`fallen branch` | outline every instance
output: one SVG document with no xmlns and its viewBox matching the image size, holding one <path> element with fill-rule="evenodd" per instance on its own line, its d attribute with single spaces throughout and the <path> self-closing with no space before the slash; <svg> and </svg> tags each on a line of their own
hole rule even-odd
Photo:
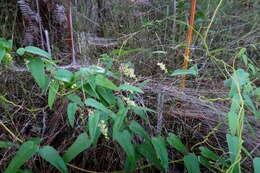
<svg viewBox="0 0 260 173">
<path fill-rule="evenodd" d="M 72 64 L 71 64 L 67 65 L 61 66 L 56 65 L 55 67 L 58 69 L 62 69 L 73 70 L 77 70 L 81 68 L 89 67 L 89 65 Z M 25 67 L 23 67 L 12 64 L 12 65 L 7 67 L 7 69 L 12 71 L 13 72 L 26 72 L 29 70 Z"/>
</svg>

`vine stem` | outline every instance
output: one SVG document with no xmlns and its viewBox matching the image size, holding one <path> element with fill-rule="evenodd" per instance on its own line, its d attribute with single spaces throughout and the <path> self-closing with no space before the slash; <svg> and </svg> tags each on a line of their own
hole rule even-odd
<svg viewBox="0 0 260 173">
<path fill-rule="evenodd" d="M 0 125 L 14 138 L 21 143 L 23 143 L 23 140 L 22 140 L 15 135 L 2 121 L 0 121 Z"/>
</svg>

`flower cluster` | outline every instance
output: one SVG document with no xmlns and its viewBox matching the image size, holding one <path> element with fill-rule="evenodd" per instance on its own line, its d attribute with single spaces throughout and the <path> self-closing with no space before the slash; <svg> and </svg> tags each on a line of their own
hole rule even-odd
<svg viewBox="0 0 260 173">
<path fill-rule="evenodd" d="M 131 100 L 127 97 L 123 97 L 123 99 L 126 103 L 127 105 L 132 106 L 136 106 L 136 103 L 132 100 Z"/>
<path fill-rule="evenodd" d="M 121 64 L 119 68 L 122 73 L 126 76 L 130 78 L 131 78 L 135 79 L 136 77 L 136 75 L 134 73 L 134 69 L 129 67 L 125 64 Z"/>
<path fill-rule="evenodd" d="M 102 134 L 104 135 L 107 140 L 109 139 L 108 136 L 108 129 L 106 124 L 104 120 L 101 120 L 99 124 L 98 125 Z"/>
<path fill-rule="evenodd" d="M 168 73 L 168 71 L 165 65 L 165 64 L 158 62 L 157 64 L 160 68 L 160 69 L 166 73 Z"/>
</svg>

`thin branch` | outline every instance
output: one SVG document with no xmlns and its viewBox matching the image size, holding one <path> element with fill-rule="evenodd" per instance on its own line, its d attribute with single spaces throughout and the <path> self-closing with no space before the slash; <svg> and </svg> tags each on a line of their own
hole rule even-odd
<svg viewBox="0 0 260 173">
<path fill-rule="evenodd" d="M 51 49 L 50 45 L 49 36 L 48 30 L 44 30 L 46 41 L 47 49 L 49 54 L 51 55 Z"/>
</svg>

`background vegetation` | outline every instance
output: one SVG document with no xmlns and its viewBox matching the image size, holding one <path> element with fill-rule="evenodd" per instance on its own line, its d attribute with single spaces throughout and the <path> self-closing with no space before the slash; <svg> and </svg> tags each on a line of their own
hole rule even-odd
<svg viewBox="0 0 260 173">
<path fill-rule="evenodd" d="M 103 0 L 72 1 L 72 13 L 74 46 L 70 43 L 68 18 L 69 1 L 50 1 L 46 0 L 32 1 L 1 0 L 0 5 L 0 130 L 0 172 L 129 172 L 227 172 L 231 173 L 248 172 L 260 173 L 260 130 L 259 120 L 260 92 L 259 83 L 260 45 L 260 2 L 256 0 L 198 0 L 192 46 L 187 45 L 186 38 L 191 2 L 179 0 L 124 0 Z M 189 70 L 181 70 L 184 51 L 188 46 L 191 51 Z M 42 22 L 27 19 L 25 14 L 32 16 L 38 13 Z M 186 74 L 186 88 L 180 88 L 181 76 Z M 71 64 L 72 47 L 75 51 L 76 64 Z M 44 30 L 48 31 L 49 43 Z"/>
</svg>

